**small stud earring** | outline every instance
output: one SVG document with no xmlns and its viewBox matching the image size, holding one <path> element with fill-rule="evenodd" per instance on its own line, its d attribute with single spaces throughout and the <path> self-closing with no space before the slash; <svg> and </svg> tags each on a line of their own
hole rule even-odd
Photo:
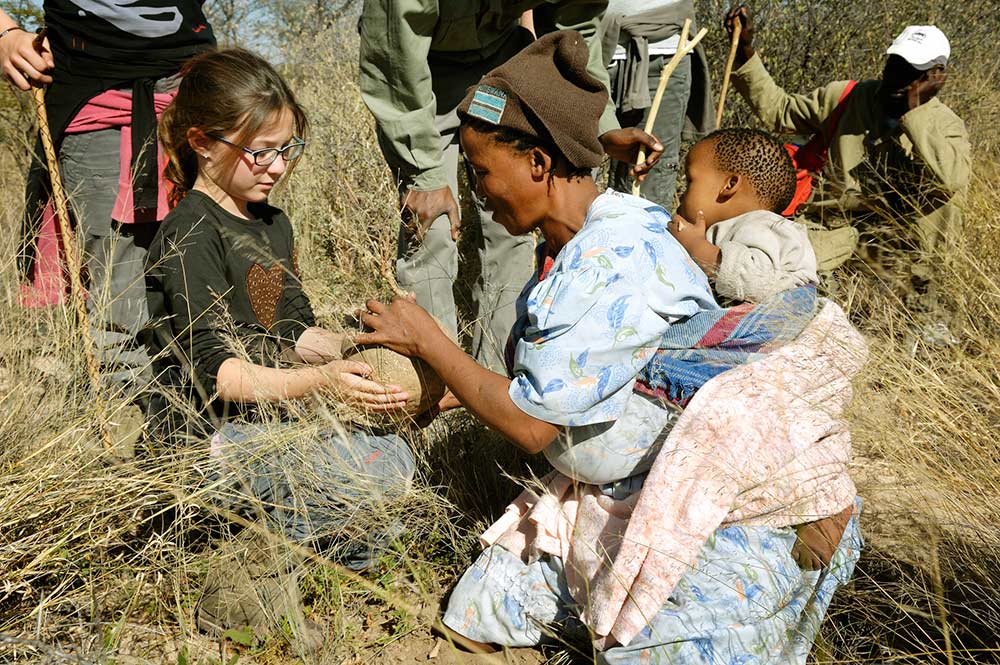
<svg viewBox="0 0 1000 665">
<path fill-rule="evenodd" d="M 209 160 L 209 154 L 205 153 L 204 152 L 201 156 L 207 160 L 208 158 Z"/>
</svg>

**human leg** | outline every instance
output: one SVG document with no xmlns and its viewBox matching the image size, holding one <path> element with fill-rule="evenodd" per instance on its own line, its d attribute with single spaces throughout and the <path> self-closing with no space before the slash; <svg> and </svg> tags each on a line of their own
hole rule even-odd
<svg viewBox="0 0 1000 665">
<path fill-rule="evenodd" d="M 821 571 L 802 571 L 790 554 L 796 538 L 794 528 L 734 527 L 719 529 L 702 548 L 697 563 L 681 578 L 667 603 L 628 646 L 615 646 L 599 654 L 597 662 L 608 665 L 675 664 L 718 662 L 805 663 L 835 590 L 849 581 L 862 546 L 858 522 L 860 499 L 829 567 Z M 529 564 L 497 545 L 485 550 L 463 576 L 452 593 L 443 620 L 448 627 L 473 640 L 510 646 L 534 646 L 553 634 L 583 636 L 576 605 L 569 593 L 560 559 L 549 556 Z"/>
<path fill-rule="evenodd" d="M 689 55 L 682 59 L 668 81 L 653 127 L 653 133 L 665 147 L 659 163 L 649 174 L 640 187 L 640 196 L 662 206 L 669 211 L 673 210 L 679 164 L 680 145 L 691 88 L 691 59 Z M 629 173 L 630 165 L 612 160 L 608 185 L 617 191 L 631 192 L 632 178 Z M 662 69 L 671 56 L 662 55 L 650 57 L 649 78 L 649 90 L 652 98 L 658 86 Z M 618 113 L 622 127 L 634 126 L 644 128 L 650 109 Z M 621 65 L 616 65 L 611 74 L 617 76 Z"/>
<path fill-rule="evenodd" d="M 521 291 L 533 274 L 536 240 L 533 235 L 513 236 L 494 220 L 482 201 L 473 194 L 482 232 L 478 251 L 480 266 L 480 273 L 473 287 L 472 295 L 477 314 L 474 329 L 472 353 L 479 364 L 499 373 L 506 374 L 504 356 L 507 340 L 516 318 L 516 301 Z"/>
<path fill-rule="evenodd" d="M 88 317 L 100 364 L 112 369 L 112 378 L 117 383 L 127 383 L 131 380 L 150 378 L 149 359 L 143 346 L 137 342 L 135 336 L 148 319 L 143 272 L 148 245 L 156 228 L 152 224 L 119 225 L 112 218 L 112 210 L 118 193 L 120 130 L 110 129 L 65 136 L 60 151 L 60 164 L 66 190 L 76 221 L 83 248 L 83 262 L 88 275 Z"/>
<path fill-rule="evenodd" d="M 233 539 L 222 541 L 212 554 L 201 593 L 196 604 L 195 616 L 198 629 L 221 639 L 227 630 L 251 629 L 255 638 L 264 638 L 288 629 L 293 648 L 302 653 L 313 652 L 321 646 L 324 638 L 321 630 L 304 616 L 299 581 L 303 564 L 302 556 L 285 545 L 254 529 L 247 529 Z"/>
<path fill-rule="evenodd" d="M 484 202 L 476 196 L 474 180 L 471 174 L 469 178 L 476 219 L 464 221 L 480 225 L 481 232 L 476 248 L 480 270 L 472 285 L 471 296 L 474 315 L 472 354 L 480 364 L 498 372 L 505 373 L 503 357 L 507 339 L 516 317 L 515 302 L 533 272 L 535 240 L 533 236 L 512 236 L 501 225 L 494 221 Z M 475 85 L 485 73 L 505 62 L 531 40 L 530 33 L 517 29 L 490 58 L 474 66 L 433 61 L 431 68 L 435 94 L 438 103 L 436 125 L 447 146 L 445 154 L 451 175 L 451 150 L 455 150 L 456 159 L 459 145 L 459 122 L 457 108 L 469 87 Z"/>
<path fill-rule="evenodd" d="M 858 524 L 859 502 L 828 568 L 821 571 L 802 571 L 791 556 L 796 534 L 793 528 L 745 527 L 735 526 L 717 530 L 702 549 L 696 565 L 682 577 L 669 601 L 629 645 L 612 647 L 600 655 L 599 662 L 611 665 L 647 663 L 676 664 L 715 662 L 805 663 L 835 590 L 849 581 L 862 546 Z"/>
<path fill-rule="evenodd" d="M 396 278 L 400 288 L 414 293 L 419 304 L 438 319 L 453 339 L 457 339 L 457 315 L 453 287 L 458 271 L 458 252 L 456 242 L 452 239 L 450 221 L 447 215 L 442 215 L 433 221 L 420 241 L 404 225 L 400 224 L 397 245 Z M 446 132 L 442 137 L 442 154 L 452 196 L 458 201 L 458 185 L 457 174 L 459 150 L 454 132 Z M 436 121 L 440 131 L 445 128 L 439 116 Z M 400 194 L 405 194 L 405 186 L 401 185 Z"/>
<path fill-rule="evenodd" d="M 271 428 L 260 425 L 227 423 L 212 439 L 211 452 L 213 467 L 207 478 L 207 499 L 219 509 L 240 514 L 266 528 L 280 531 L 286 538 L 329 554 L 354 571 L 367 568 L 401 531 L 398 522 L 378 509 L 406 493 L 414 476 L 415 462 L 407 444 L 398 437 L 299 429 L 293 424 Z M 292 645 L 303 653 L 317 649 L 323 636 L 304 616 L 298 582 L 304 558 L 286 543 L 257 529 L 246 529 L 235 538 L 221 543 L 212 559 L 196 611 L 198 628 L 217 636 L 232 628 L 251 627 L 258 636 L 269 635 L 285 625 L 291 631 Z"/>
<path fill-rule="evenodd" d="M 395 435 L 378 436 L 358 431 L 349 433 L 317 430 L 292 423 L 270 428 L 260 425 L 226 423 L 212 439 L 212 452 L 215 468 L 211 477 L 213 501 L 230 510 L 257 516 L 290 539 L 329 553 L 356 571 L 367 568 L 401 531 L 398 521 L 384 512 L 384 506 L 408 492 L 415 470 L 415 461 L 407 443 Z"/>
<path fill-rule="evenodd" d="M 555 632 L 578 629 L 579 623 L 573 621 L 573 600 L 569 593 L 560 561 L 554 558 L 544 557 L 530 564 L 524 563 L 520 557 L 495 544 L 483 551 L 462 577 L 451 593 L 442 621 L 447 627 L 472 640 L 512 647 L 536 646 Z"/>
</svg>

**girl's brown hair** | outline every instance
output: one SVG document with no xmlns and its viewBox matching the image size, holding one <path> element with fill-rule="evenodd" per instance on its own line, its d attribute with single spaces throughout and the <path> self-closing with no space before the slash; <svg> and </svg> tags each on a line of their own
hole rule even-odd
<svg viewBox="0 0 1000 665">
<path fill-rule="evenodd" d="M 170 205 L 175 206 L 193 186 L 198 174 L 197 158 L 188 141 L 188 130 L 194 126 L 209 135 L 224 135 L 238 129 L 233 142 L 242 145 L 246 144 L 282 111 L 287 110 L 293 115 L 295 134 L 304 139 L 307 131 L 307 118 L 290 89 L 274 68 L 260 57 L 244 49 L 228 49 L 200 54 L 188 62 L 183 69 L 183 78 L 175 98 L 162 114 L 158 129 L 159 138 L 168 161 L 164 175 L 171 184 Z M 245 154 L 236 150 L 221 163 L 224 169 L 232 168 Z M 295 167 L 291 162 L 288 171 Z"/>
</svg>

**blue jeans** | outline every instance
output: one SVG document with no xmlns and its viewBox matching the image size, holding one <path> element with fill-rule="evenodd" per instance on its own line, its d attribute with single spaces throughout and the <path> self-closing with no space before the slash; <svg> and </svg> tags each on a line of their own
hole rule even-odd
<svg viewBox="0 0 1000 665">
<path fill-rule="evenodd" d="M 263 521 L 290 539 L 336 557 L 354 571 L 368 567 L 401 531 L 398 521 L 387 516 L 386 505 L 408 492 L 415 470 L 415 460 L 406 442 L 396 435 L 375 435 L 358 431 L 347 433 L 312 428 L 295 423 L 268 426 L 229 422 L 211 438 L 212 469 L 207 476 L 207 492 L 210 501 L 220 508 Z"/>
</svg>

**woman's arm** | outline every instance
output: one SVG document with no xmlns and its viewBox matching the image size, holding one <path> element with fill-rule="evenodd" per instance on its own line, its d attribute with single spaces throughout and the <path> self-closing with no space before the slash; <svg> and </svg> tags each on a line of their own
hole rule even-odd
<svg viewBox="0 0 1000 665">
<path fill-rule="evenodd" d="M 488 426 L 528 453 L 538 453 L 557 437 L 559 427 L 528 415 L 516 406 L 509 396 L 510 379 L 480 366 L 448 337 L 425 311 L 413 302 L 397 298 L 389 306 L 374 300 L 366 302 L 368 313 L 362 315 L 362 321 L 375 332 L 357 335 L 355 339 L 360 344 L 379 344 L 408 356 L 421 358 L 434 369 L 460 402 Z"/>
<path fill-rule="evenodd" d="M 220 397 L 227 401 L 248 403 L 273 402 L 304 397 L 311 394 L 323 392 L 332 393 L 343 402 L 373 411 L 390 411 L 402 408 L 410 396 L 398 386 L 385 386 L 364 378 L 372 372 L 372 368 L 365 364 L 340 360 L 335 360 L 319 366 L 290 369 L 279 369 L 260 366 L 238 358 L 229 358 L 222 363 L 217 373 L 216 386 Z"/>
</svg>

